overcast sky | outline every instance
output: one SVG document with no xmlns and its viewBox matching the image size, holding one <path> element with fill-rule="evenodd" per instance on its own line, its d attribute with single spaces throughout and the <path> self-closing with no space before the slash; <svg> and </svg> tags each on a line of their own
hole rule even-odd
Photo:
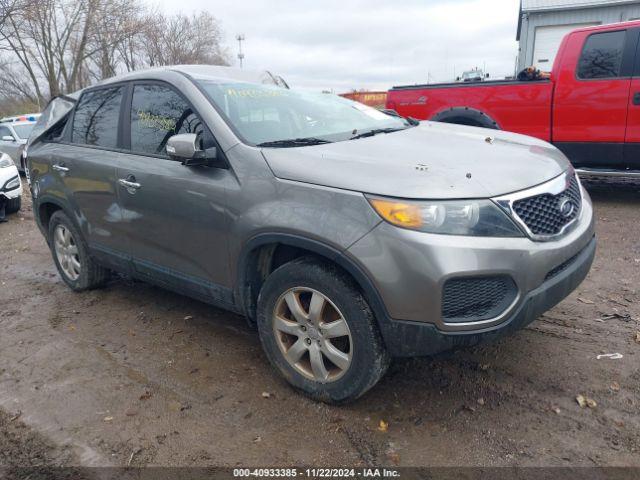
<svg viewBox="0 0 640 480">
<path fill-rule="evenodd" d="M 338 93 L 354 88 L 385 89 L 394 85 L 426 82 L 429 74 L 431 82 L 451 80 L 464 70 L 485 65 L 492 77 L 501 77 L 513 73 L 517 51 L 516 33 L 520 0 L 317 0 L 147 0 L 168 13 L 190 13 L 206 9 L 218 18 L 225 34 L 225 44 L 235 64 L 238 47 L 235 37 L 240 32 L 247 36 L 243 46 L 246 68 L 270 70 L 283 76 L 292 87 L 332 89 Z"/>
</svg>

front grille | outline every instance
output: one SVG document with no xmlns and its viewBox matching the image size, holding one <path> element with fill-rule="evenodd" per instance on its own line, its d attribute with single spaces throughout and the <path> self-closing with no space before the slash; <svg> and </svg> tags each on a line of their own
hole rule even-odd
<svg viewBox="0 0 640 480">
<path fill-rule="evenodd" d="M 442 310 L 443 320 L 448 323 L 473 322 L 487 320 L 498 316 L 506 310 L 516 297 L 517 293 L 516 285 L 509 276 L 491 276 L 489 277 L 474 277 L 456 278 L 447 280 L 443 287 Z"/>
<path fill-rule="evenodd" d="M 518 200 L 513 203 L 513 210 L 526 225 L 533 234 L 538 235 L 555 235 L 561 232 L 564 226 L 565 226 L 576 218 L 580 212 L 582 199 L 578 182 L 574 174 L 568 188 L 559 194 L 554 195 L 547 193 Z M 567 201 L 573 205 L 572 211 L 563 213 L 561 210 L 564 204 L 566 208 Z"/>
</svg>

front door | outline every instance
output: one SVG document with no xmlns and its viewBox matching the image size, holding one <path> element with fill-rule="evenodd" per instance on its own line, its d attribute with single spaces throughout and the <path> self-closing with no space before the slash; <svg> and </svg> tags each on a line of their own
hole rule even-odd
<svg viewBox="0 0 640 480">
<path fill-rule="evenodd" d="M 133 84 L 130 102 L 125 109 L 124 116 L 130 138 L 124 141 L 130 153 L 122 155 L 117 174 L 124 226 L 134 269 L 138 276 L 180 291 L 188 289 L 190 294 L 224 303 L 232 303 L 232 293 L 229 280 L 225 191 L 232 178 L 229 170 L 204 166 L 190 167 L 169 158 L 166 152 L 166 143 L 170 136 L 181 133 L 198 133 L 204 149 L 216 145 L 213 137 L 186 99 L 169 85 L 156 82 Z"/>
<path fill-rule="evenodd" d="M 622 163 L 631 77 L 637 38 L 637 30 L 620 30 L 590 33 L 578 32 L 571 34 L 561 62 L 554 95 L 553 118 L 553 142 L 566 153 L 576 167 L 618 168 Z"/>
</svg>

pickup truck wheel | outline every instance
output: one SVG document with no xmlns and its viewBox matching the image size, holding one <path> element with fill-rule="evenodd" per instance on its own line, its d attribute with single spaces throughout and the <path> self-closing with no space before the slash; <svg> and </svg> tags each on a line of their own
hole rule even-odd
<svg viewBox="0 0 640 480">
<path fill-rule="evenodd" d="M 276 269 L 267 279 L 260 293 L 258 301 L 258 328 L 262 344 L 269 360 L 288 382 L 314 399 L 330 403 L 339 403 L 355 400 L 376 384 L 386 371 L 389 364 L 389 357 L 376 326 L 373 314 L 369 306 L 350 278 L 335 267 L 309 257 L 295 260 Z"/>
<path fill-rule="evenodd" d="M 110 272 L 96 263 L 88 254 L 88 250 L 79 231 L 63 211 L 56 211 L 51 217 L 49 224 L 49 241 L 54 261 L 60 275 L 65 283 L 74 291 L 82 291 L 102 286 L 108 280 Z"/>
<path fill-rule="evenodd" d="M 17 197 L 12 199 L 7 199 L 5 205 L 5 213 L 9 214 L 18 212 L 21 208 L 21 197 Z"/>
</svg>

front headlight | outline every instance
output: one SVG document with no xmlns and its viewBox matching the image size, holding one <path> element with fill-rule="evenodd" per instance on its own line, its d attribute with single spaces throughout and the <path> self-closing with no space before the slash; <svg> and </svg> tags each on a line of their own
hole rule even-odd
<svg viewBox="0 0 640 480">
<path fill-rule="evenodd" d="M 16 176 L 6 182 L 2 189 L 5 191 L 9 191 L 18 188 L 20 185 L 20 181 L 19 176 Z"/>
<path fill-rule="evenodd" d="M 515 224 L 499 207 L 489 200 L 422 201 L 416 201 L 398 200 L 375 197 L 368 197 L 369 202 L 380 216 L 386 221 L 399 227 L 429 233 L 455 235 L 496 237 L 520 237 L 524 234 Z"/>
<path fill-rule="evenodd" d="M 4 153 L 3 153 L 1 154 L 0 155 L 0 168 L 4 168 L 9 167 L 14 165 L 14 163 L 10 156 Z"/>
</svg>

